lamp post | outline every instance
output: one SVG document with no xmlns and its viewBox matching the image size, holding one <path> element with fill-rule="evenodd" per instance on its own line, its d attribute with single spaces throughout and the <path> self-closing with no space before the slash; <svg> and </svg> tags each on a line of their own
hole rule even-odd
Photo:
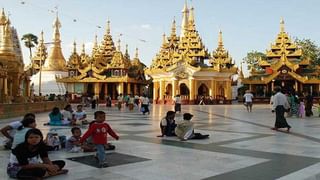
<svg viewBox="0 0 320 180">
<path fill-rule="evenodd" d="M 39 72 L 39 96 L 41 96 L 41 90 L 42 86 L 41 88 L 42 80 L 42 60 L 45 60 L 46 58 L 47 57 L 43 58 L 44 54 L 43 56 L 41 49 L 40 51 L 40 60 L 39 67 L 40 65 Z M 55 43 L 53 42 L 47 42 L 42 44 L 45 46 L 51 44 Z"/>
</svg>

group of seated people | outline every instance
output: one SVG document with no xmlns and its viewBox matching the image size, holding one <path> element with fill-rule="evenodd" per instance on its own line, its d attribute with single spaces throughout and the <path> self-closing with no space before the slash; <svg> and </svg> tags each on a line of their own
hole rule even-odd
<svg viewBox="0 0 320 180">
<path fill-rule="evenodd" d="M 49 122 L 44 125 L 58 125 L 56 126 L 63 125 L 73 125 L 86 124 L 90 123 L 86 120 L 86 113 L 83 109 L 83 106 L 81 105 L 77 105 L 77 110 L 75 111 L 73 111 L 71 105 L 69 104 L 65 106 L 65 107 L 61 112 L 58 107 L 54 107 L 52 111 L 49 115 Z"/>
<path fill-rule="evenodd" d="M 65 163 L 63 160 L 51 161 L 48 156 L 48 151 L 53 150 L 60 150 L 52 147 L 52 145 L 49 141 L 49 134 L 57 137 L 57 133 L 48 132 L 47 138 L 45 138 L 40 130 L 36 128 L 36 121 L 35 114 L 29 113 L 24 116 L 23 120 L 14 122 L 11 123 L 0 130 L 2 134 L 8 138 L 5 147 L 11 150 L 9 164 L 8 162 L 7 171 L 8 175 L 12 178 L 25 179 L 40 179 L 51 176 L 68 173 L 68 170 L 64 169 Z M 72 136 L 67 139 L 65 146 L 67 152 L 97 152 L 95 157 L 98 161 L 98 167 L 107 167 L 104 150 L 114 150 L 115 146 L 107 142 L 107 134 L 109 134 L 118 141 L 119 136 L 113 131 L 109 124 L 105 122 L 105 112 L 101 111 L 96 111 L 94 114 L 94 120 L 89 125 L 88 129 L 82 137 L 81 129 L 79 127 L 75 126 L 71 128 Z M 58 146 L 62 147 L 62 144 Z"/>
<path fill-rule="evenodd" d="M 5 144 L 5 147 L 11 150 L 9 161 L 7 168 L 7 173 L 11 178 L 28 179 L 41 179 L 45 177 L 53 176 L 66 173 L 69 171 L 67 169 L 63 169 L 65 163 L 63 160 L 51 161 L 48 156 L 48 147 L 44 140 L 42 132 L 36 128 L 36 123 L 35 114 L 31 113 L 27 113 L 21 121 L 15 121 L 4 127 L 0 130 L 2 134 L 8 138 Z"/>
<path fill-rule="evenodd" d="M 189 113 L 184 113 L 183 116 L 183 120 L 179 121 L 175 121 L 175 112 L 173 111 L 168 111 L 165 118 L 162 119 L 160 123 L 161 135 L 157 136 L 159 137 L 170 136 L 177 136 L 181 141 L 185 141 L 189 139 L 205 139 L 209 137 L 209 135 L 203 135 L 200 133 L 195 133 L 194 131 L 193 122 L 191 122 L 193 115 Z"/>
</svg>

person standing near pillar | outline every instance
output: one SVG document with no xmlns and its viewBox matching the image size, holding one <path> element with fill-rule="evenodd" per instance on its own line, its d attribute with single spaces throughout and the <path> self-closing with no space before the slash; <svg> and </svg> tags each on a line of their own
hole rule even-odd
<svg viewBox="0 0 320 180">
<path fill-rule="evenodd" d="M 290 106 L 287 98 L 281 91 L 281 87 L 277 86 L 275 88 L 275 92 L 276 94 L 274 95 L 273 108 L 274 110 L 272 111 L 273 113 L 275 109 L 276 115 L 276 119 L 275 124 L 273 128 L 270 129 L 274 130 L 278 130 L 280 128 L 287 128 L 287 132 L 291 132 L 290 131 L 291 126 L 287 123 L 285 116 L 284 118 L 284 113 L 290 109 Z"/>
</svg>

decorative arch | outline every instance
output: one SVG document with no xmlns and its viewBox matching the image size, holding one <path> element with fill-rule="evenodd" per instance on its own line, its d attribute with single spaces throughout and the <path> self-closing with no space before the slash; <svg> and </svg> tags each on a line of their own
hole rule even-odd
<svg viewBox="0 0 320 180">
<path fill-rule="evenodd" d="M 172 90 L 173 92 L 173 88 L 171 83 L 167 84 L 167 85 L 165 89 L 165 95 L 171 97 L 173 93 Z"/>
<path fill-rule="evenodd" d="M 226 97 L 225 96 L 225 90 L 223 86 L 221 84 L 218 89 L 218 96 Z"/>
<path fill-rule="evenodd" d="M 209 88 L 206 86 L 207 85 L 203 83 L 199 86 L 198 91 L 198 95 L 205 96 L 209 96 Z"/>
<path fill-rule="evenodd" d="M 181 83 L 179 86 L 180 91 L 180 95 L 185 96 L 189 96 L 190 92 L 190 91 L 188 87 L 185 83 Z"/>
</svg>

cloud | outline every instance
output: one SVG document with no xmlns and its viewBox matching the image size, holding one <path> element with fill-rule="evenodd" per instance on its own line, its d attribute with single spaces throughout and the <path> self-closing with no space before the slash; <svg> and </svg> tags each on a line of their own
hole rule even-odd
<svg viewBox="0 0 320 180">
<path fill-rule="evenodd" d="M 140 27 L 143 29 L 150 30 L 152 29 L 150 24 L 142 24 Z"/>
<path fill-rule="evenodd" d="M 150 24 L 144 24 L 139 27 L 146 30 L 151 30 L 152 28 Z"/>
</svg>

